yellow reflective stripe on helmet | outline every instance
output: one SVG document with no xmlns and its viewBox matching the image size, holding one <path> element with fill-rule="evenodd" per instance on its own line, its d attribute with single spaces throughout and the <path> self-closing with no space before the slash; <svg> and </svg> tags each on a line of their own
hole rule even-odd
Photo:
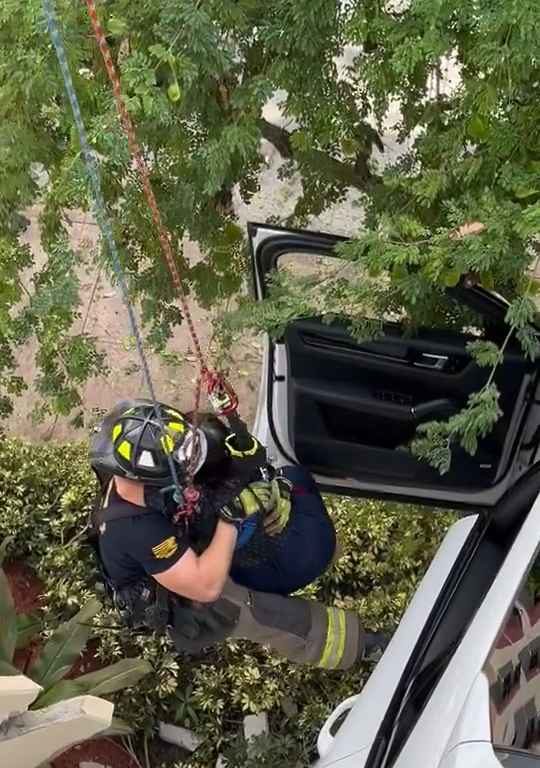
<svg viewBox="0 0 540 768">
<path fill-rule="evenodd" d="M 165 412 L 172 416 L 177 420 L 182 421 L 184 421 L 184 416 L 183 418 L 182 414 L 177 411 L 170 408 L 165 408 Z"/>
<path fill-rule="evenodd" d="M 163 435 L 160 441 L 164 451 L 167 455 L 173 452 L 174 446 L 174 442 L 172 438 L 168 435 Z"/>
<path fill-rule="evenodd" d="M 167 429 L 168 429 L 174 432 L 178 432 L 181 433 L 185 431 L 185 424 L 180 422 L 169 422 L 167 425 Z"/>
<path fill-rule="evenodd" d="M 328 625 L 327 630 L 326 641 L 320 661 L 318 666 L 327 669 L 334 669 L 338 667 L 342 660 L 345 651 L 346 635 L 346 615 L 344 609 L 334 608 L 327 608 Z"/>
<path fill-rule="evenodd" d="M 225 438 L 225 445 L 227 450 L 232 457 L 238 458 L 242 458 L 252 456 L 256 454 L 259 447 L 258 441 L 251 435 L 252 445 L 248 449 L 244 450 L 238 450 L 232 445 L 232 441 L 236 438 L 236 434 L 233 433 Z"/>
<path fill-rule="evenodd" d="M 132 446 L 126 439 L 119 444 L 117 448 L 118 453 L 127 460 L 131 459 Z"/>
<path fill-rule="evenodd" d="M 120 424 L 116 424 L 113 428 L 112 432 L 112 436 L 113 442 L 115 442 L 122 432 L 122 425 Z"/>
</svg>

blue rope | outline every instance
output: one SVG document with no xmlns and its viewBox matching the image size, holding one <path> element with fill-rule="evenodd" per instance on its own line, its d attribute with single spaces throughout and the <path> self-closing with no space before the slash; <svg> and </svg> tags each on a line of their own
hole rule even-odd
<svg viewBox="0 0 540 768">
<path fill-rule="evenodd" d="M 49 34 L 56 52 L 66 91 L 73 112 L 74 120 L 78 133 L 90 185 L 95 217 L 112 259 L 112 266 L 121 291 L 128 314 L 130 324 L 142 366 L 144 379 L 154 406 L 157 419 L 163 434 L 167 434 L 162 421 L 141 334 L 130 298 L 126 280 L 113 234 L 102 190 L 99 167 L 96 156 L 89 143 L 78 99 L 74 86 L 53 0 L 42 0 Z M 179 504 L 184 497 L 173 458 L 167 451 L 167 457 L 175 489 L 175 499 Z"/>
</svg>

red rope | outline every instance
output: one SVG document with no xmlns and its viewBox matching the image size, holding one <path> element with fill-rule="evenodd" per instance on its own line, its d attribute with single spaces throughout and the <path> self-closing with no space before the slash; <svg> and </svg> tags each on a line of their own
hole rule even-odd
<svg viewBox="0 0 540 768">
<path fill-rule="evenodd" d="M 236 409 L 237 401 L 233 391 L 220 374 L 209 370 L 203 354 L 173 251 L 171 243 L 172 238 L 162 219 L 152 185 L 148 166 L 137 138 L 135 128 L 128 111 L 122 91 L 120 79 L 113 61 L 110 49 L 98 16 L 94 0 L 86 0 L 89 16 L 97 43 L 101 52 L 109 79 L 111 83 L 118 114 L 123 129 L 127 137 L 130 152 L 138 170 L 144 191 L 158 235 L 162 252 L 185 316 L 197 359 L 200 366 L 200 370 L 195 389 L 194 428 L 196 433 L 200 403 L 203 380 L 209 393 L 218 388 L 230 395 L 230 405 L 223 415 Z M 185 505 L 181 511 L 183 515 L 190 516 L 197 505 L 198 493 L 194 486 L 193 463 L 188 469 L 188 487 L 185 494 Z"/>
<path fill-rule="evenodd" d="M 115 67 L 104 32 L 98 17 L 94 0 L 86 0 L 90 19 L 98 45 L 100 49 L 112 87 L 119 117 L 123 128 L 128 140 L 129 149 L 138 169 L 142 182 L 144 191 L 158 234 L 162 252 L 171 275 L 175 289 L 179 297 L 188 325 L 189 331 L 200 366 L 202 375 L 208 370 L 205 361 L 188 304 L 186 295 L 171 246 L 171 235 L 163 223 L 151 182 L 149 169 L 138 141 L 133 123 L 129 114 L 122 92 L 120 79 Z"/>
</svg>

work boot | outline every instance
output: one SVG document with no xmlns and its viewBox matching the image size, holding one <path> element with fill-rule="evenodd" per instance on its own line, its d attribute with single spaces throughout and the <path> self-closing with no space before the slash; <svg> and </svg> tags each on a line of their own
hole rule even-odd
<svg viewBox="0 0 540 768">
<path fill-rule="evenodd" d="M 372 661 L 376 662 L 380 660 L 389 643 L 391 638 L 387 633 L 378 631 L 376 632 L 365 631 L 364 640 L 364 651 L 362 660 Z"/>
</svg>

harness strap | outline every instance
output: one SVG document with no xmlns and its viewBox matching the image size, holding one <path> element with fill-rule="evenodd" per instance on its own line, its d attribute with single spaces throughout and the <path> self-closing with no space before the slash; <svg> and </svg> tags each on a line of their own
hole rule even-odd
<svg viewBox="0 0 540 768">
<path fill-rule="evenodd" d="M 150 577 L 141 578 L 137 583 L 119 587 L 110 577 L 101 556 L 99 545 L 99 528 L 102 523 L 120 519 L 127 519 L 157 512 L 153 507 L 140 507 L 121 500 L 113 500 L 109 505 L 109 498 L 113 485 L 112 480 L 106 489 L 102 504 L 96 506 L 91 515 L 91 535 L 88 540 L 94 551 L 103 583 L 122 621 L 133 630 L 144 627 L 160 633 L 165 632 L 170 621 L 170 593 Z"/>
<path fill-rule="evenodd" d="M 112 478 L 108 478 L 108 485 L 102 484 L 103 502 L 98 504 L 94 510 L 92 516 L 94 524 L 96 528 L 102 523 L 120 519 L 127 519 L 144 515 L 155 513 L 156 509 L 152 507 L 143 507 L 132 504 L 120 498 L 109 503 L 110 496 L 114 485 Z"/>
<path fill-rule="evenodd" d="M 96 516 L 99 522 L 107 522 L 115 520 L 131 518 L 149 514 L 155 514 L 156 510 L 150 507 L 135 507 L 127 502 L 112 502 L 108 507 L 102 507 L 96 511 Z"/>
</svg>

